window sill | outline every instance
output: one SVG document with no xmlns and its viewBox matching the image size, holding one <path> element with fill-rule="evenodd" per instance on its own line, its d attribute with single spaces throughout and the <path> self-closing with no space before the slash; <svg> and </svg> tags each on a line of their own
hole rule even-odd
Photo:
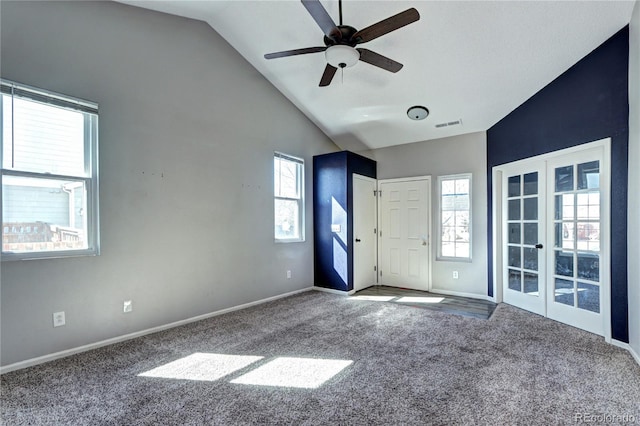
<svg viewBox="0 0 640 426">
<path fill-rule="evenodd" d="M 274 239 L 274 242 L 278 244 L 283 243 L 300 243 L 305 242 L 305 239 L 303 238 L 301 239 Z"/>
<path fill-rule="evenodd" d="M 77 250 L 69 251 L 51 252 L 29 253 L 2 252 L 1 257 L 2 262 L 9 261 L 26 261 L 50 259 L 56 259 L 78 257 L 92 257 L 100 255 L 99 250 L 91 249 L 93 250 Z"/>
</svg>

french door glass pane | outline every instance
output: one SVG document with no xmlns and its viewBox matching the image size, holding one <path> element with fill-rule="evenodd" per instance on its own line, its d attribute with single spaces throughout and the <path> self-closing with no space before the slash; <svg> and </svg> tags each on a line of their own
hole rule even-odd
<svg viewBox="0 0 640 426">
<path fill-rule="evenodd" d="M 517 200 L 509 200 L 508 205 L 508 220 L 520 220 L 521 217 L 520 212 L 520 199 L 515 199 Z"/>
<path fill-rule="evenodd" d="M 511 243 L 519 244 L 521 240 L 520 229 L 521 227 L 519 223 L 509 223 L 508 226 L 508 242 Z"/>
<path fill-rule="evenodd" d="M 529 245 L 536 245 L 538 242 L 538 223 L 523 223 L 524 231 L 524 244 Z"/>
<path fill-rule="evenodd" d="M 600 296 L 599 287 L 600 286 L 581 282 L 578 282 L 578 308 L 584 309 L 592 312 L 599 313 L 600 311 Z"/>
<path fill-rule="evenodd" d="M 518 267 L 522 266 L 521 265 L 521 248 L 518 246 L 509 246 L 509 266 Z"/>
<path fill-rule="evenodd" d="M 580 220 L 599 220 L 600 212 L 599 192 L 591 192 L 587 193 L 577 193 L 577 218 Z"/>
<path fill-rule="evenodd" d="M 561 279 L 556 278 L 554 287 L 554 297 L 556 302 L 571 306 L 575 306 L 574 299 L 574 286 L 572 281 Z"/>
<path fill-rule="evenodd" d="M 574 217 L 574 193 L 569 194 L 555 195 L 555 220 L 572 220 Z"/>
<path fill-rule="evenodd" d="M 520 196 L 520 175 L 516 175 L 518 176 L 513 176 L 509 177 L 508 182 L 508 197 L 511 197 Z"/>
<path fill-rule="evenodd" d="M 572 191 L 574 187 L 573 180 L 573 165 L 569 166 L 561 167 L 555 169 L 555 191 L 557 192 Z"/>
<path fill-rule="evenodd" d="M 592 189 L 599 188 L 599 161 L 593 161 L 588 163 L 578 164 L 578 189 Z"/>
<path fill-rule="evenodd" d="M 577 277 L 589 280 L 599 282 L 599 255 L 590 253 L 577 253 Z"/>
<path fill-rule="evenodd" d="M 538 201 L 536 196 L 532 198 L 523 198 L 523 220 L 538 220 Z"/>
<path fill-rule="evenodd" d="M 524 180 L 523 195 L 534 195 L 538 193 L 538 175 L 537 171 L 532 173 L 526 174 L 524 176 Z"/>
<path fill-rule="evenodd" d="M 555 224 L 555 247 L 570 250 L 574 248 L 574 222 L 561 222 Z"/>
<path fill-rule="evenodd" d="M 512 269 L 509 269 L 508 280 L 509 289 L 514 290 L 520 292 L 522 288 L 521 271 Z"/>
<path fill-rule="evenodd" d="M 524 268 L 533 271 L 538 271 L 538 251 L 536 248 L 532 248 L 524 247 L 523 250 L 523 258 Z"/>
<path fill-rule="evenodd" d="M 570 277 L 573 277 L 573 253 L 564 251 L 555 251 L 555 274 L 558 275 Z"/>
<path fill-rule="evenodd" d="M 524 293 L 533 294 L 537 295 L 538 291 L 538 274 L 526 272 L 524 272 L 524 290 L 523 288 Z"/>
</svg>

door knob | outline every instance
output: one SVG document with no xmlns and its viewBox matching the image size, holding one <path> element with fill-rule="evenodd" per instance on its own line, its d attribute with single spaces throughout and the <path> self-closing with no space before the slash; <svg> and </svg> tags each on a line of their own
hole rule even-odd
<svg viewBox="0 0 640 426">
<path fill-rule="evenodd" d="M 361 239 L 356 238 L 355 241 L 356 242 L 361 242 Z"/>
<path fill-rule="evenodd" d="M 542 249 L 543 247 L 543 245 L 539 243 L 540 244 L 536 244 L 535 247 L 537 249 Z"/>
</svg>

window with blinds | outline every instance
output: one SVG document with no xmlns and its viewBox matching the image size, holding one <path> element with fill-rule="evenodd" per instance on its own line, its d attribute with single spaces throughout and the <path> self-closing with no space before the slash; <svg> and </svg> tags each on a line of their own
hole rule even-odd
<svg viewBox="0 0 640 426">
<path fill-rule="evenodd" d="M 275 228 L 274 235 L 276 241 L 283 242 L 287 242 L 304 241 L 304 205 L 303 201 L 304 179 L 304 160 L 284 154 L 276 152 L 274 155 L 274 186 Z"/>
<path fill-rule="evenodd" d="M 95 255 L 99 253 L 98 234 L 98 190 L 97 155 L 98 133 L 98 108 L 96 104 L 45 91 L 4 80 L 0 80 L 0 121 L 2 128 L 0 132 L 2 173 L 2 260 L 85 255 Z"/>
</svg>

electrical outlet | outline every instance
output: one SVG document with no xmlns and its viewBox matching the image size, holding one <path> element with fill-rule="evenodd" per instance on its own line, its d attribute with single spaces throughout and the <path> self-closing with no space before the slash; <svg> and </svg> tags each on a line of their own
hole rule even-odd
<svg viewBox="0 0 640 426">
<path fill-rule="evenodd" d="M 286 275 L 287 279 L 291 279 L 292 275 L 291 270 L 287 270 L 286 273 Z"/>
<path fill-rule="evenodd" d="M 453 279 L 458 279 L 459 277 L 458 271 L 453 271 Z"/>
<path fill-rule="evenodd" d="M 64 326 L 66 323 L 65 316 L 65 312 L 63 311 L 59 311 L 61 312 L 57 312 L 53 313 L 53 326 L 56 327 Z"/>
<path fill-rule="evenodd" d="M 131 300 L 125 300 L 123 304 L 123 312 L 126 313 L 132 312 L 133 309 L 132 302 Z"/>
</svg>

